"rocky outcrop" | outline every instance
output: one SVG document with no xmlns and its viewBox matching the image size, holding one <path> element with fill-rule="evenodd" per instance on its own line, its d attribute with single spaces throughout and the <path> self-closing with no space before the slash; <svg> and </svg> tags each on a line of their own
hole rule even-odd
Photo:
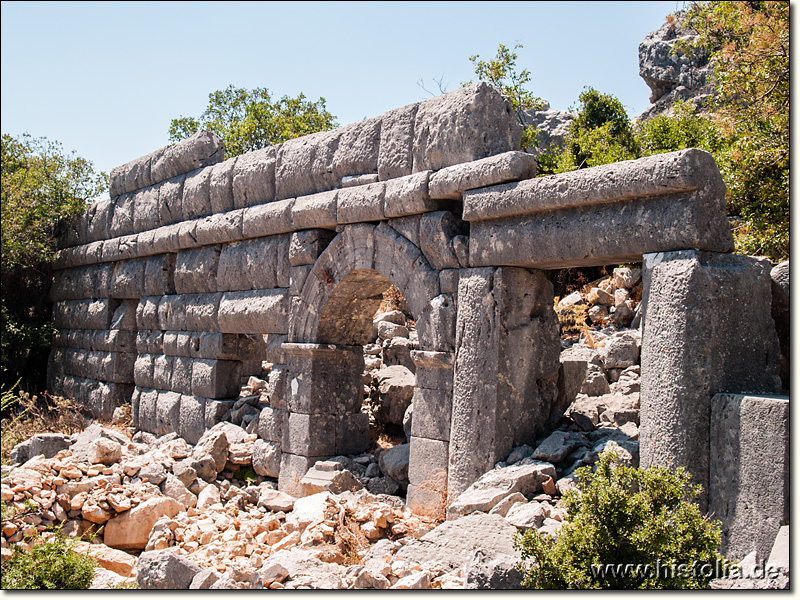
<svg viewBox="0 0 800 600">
<path fill-rule="evenodd" d="M 681 50 L 679 42 L 689 42 L 696 37 L 696 32 L 683 26 L 680 21 L 684 13 L 677 13 L 675 17 L 668 19 L 661 28 L 648 34 L 639 46 L 639 73 L 651 90 L 650 101 L 652 106 L 638 116 L 636 120 L 643 120 L 662 114 L 670 114 L 672 105 L 678 101 L 688 101 L 701 108 L 713 94 L 713 67 L 706 52 L 697 51 L 691 56 Z"/>
</svg>

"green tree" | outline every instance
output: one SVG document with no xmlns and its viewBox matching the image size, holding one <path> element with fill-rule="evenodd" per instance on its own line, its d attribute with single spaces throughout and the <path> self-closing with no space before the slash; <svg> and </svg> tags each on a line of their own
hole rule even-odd
<svg viewBox="0 0 800 600">
<path fill-rule="evenodd" d="M 565 172 L 639 157 L 639 147 L 629 118 L 621 102 L 613 95 L 601 93 L 589 86 L 583 90 L 579 96 L 579 105 L 576 119 L 571 123 L 563 152 L 549 161 L 553 172 Z"/>
<path fill-rule="evenodd" d="M 766 255 L 775 260 L 788 259 L 789 237 L 789 154 L 790 128 L 789 1 L 715 1 L 692 3 L 685 17 L 685 23 L 700 34 L 695 42 L 682 46 L 688 52 L 700 50 L 710 53 L 713 62 L 716 91 L 711 110 L 728 145 L 715 155 L 728 188 L 728 204 L 730 213 L 741 217 L 745 225 L 737 237 L 737 249 L 744 253 Z"/>
<path fill-rule="evenodd" d="M 73 153 L 66 153 L 60 143 L 24 134 L 18 138 L 3 133 L 0 175 L 2 182 L 2 368 L 2 383 L 9 385 L 24 375 L 23 384 L 42 384 L 51 332 L 50 306 L 47 302 L 50 279 L 50 265 L 56 249 L 56 236 L 59 223 L 84 209 L 88 203 L 107 189 L 107 175 L 95 173 L 90 162 Z"/>
<path fill-rule="evenodd" d="M 563 502 L 569 516 L 555 540 L 531 528 L 515 538 L 515 547 L 521 552 L 525 586 L 538 589 L 649 589 L 704 588 L 717 565 L 724 566 L 724 558 L 716 551 L 720 541 L 719 523 L 710 521 L 702 515 L 694 501 L 701 487 L 689 485 L 690 475 L 680 468 L 675 471 L 662 467 L 634 468 L 620 465 L 614 452 L 603 452 L 594 472 L 589 466 L 578 469 L 578 490 L 571 490 L 564 495 Z"/>
<path fill-rule="evenodd" d="M 187 138 L 201 129 L 213 130 L 225 143 L 226 157 L 234 156 L 310 134 L 335 128 L 338 124 L 335 117 L 327 111 L 324 98 L 320 98 L 314 103 L 301 94 L 295 98 L 285 96 L 275 101 L 267 88 L 257 88 L 250 90 L 229 85 L 226 89 L 210 93 L 207 109 L 198 118 L 182 116 L 171 121 L 169 129 L 169 139 L 174 142 Z"/>
<path fill-rule="evenodd" d="M 710 115 L 698 114 L 693 106 L 687 103 L 679 102 L 673 106 L 672 116 L 660 115 L 639 123 L 635 126 L 635 134 L 641 148 L 642 155 L 646 156 L 689 148 L 698 148 L 717 155 L 726 148 L 727 143 L 718 127 Z"/>
<path fill-rule="evenodd" d="M 525 87 L 531 81 L 531 75 L 528 69 L 516 72 L 517 49 L 524 47 L 518 41 L 511 51 L 503 44 L 499 45 L 495 58 L 487 60 L 481 60 L 479 55 L 470 56 L 470 60 L 475 67 L 475 72 L 479 80 L 493 84 L 506 96 L 510 99 L 513 108 L 519 121 L 525 128 L 523 135 L 521 148 L 537 147 L 536 132 L 536 127 L 526 126 L 525 111 L 533 109 L 540 110 L 543 105 L 542 100 Z M 462 85 L 472 85 L 472 80 Z"/>
</svg>

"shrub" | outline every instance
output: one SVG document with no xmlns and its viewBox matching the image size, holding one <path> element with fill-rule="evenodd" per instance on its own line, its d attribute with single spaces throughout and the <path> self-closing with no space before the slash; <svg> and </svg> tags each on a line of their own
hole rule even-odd
<svg viewBox="0 0 800 600">
<path fill-rule="evenodd" d="M 681 468 L 674 471 L 661 467 L 635 468 L 618 465 L 616 453 L 603 452 L 594 472 L 588 466 L 578 470 L 578 490 L 567 492 L 563 500 L 571 520 L 563 525 L 555 540 L 532 529 L 516 536 L 514 542 L 524 561 L 520 566 L 524 573 L 523 585 L 530 588 L 559 589 L 654 589 L 703 588 L 724 559 L 716 550 L 720 541 L 719 524 L 704 517 L 692 501 L 700 492 L 700 486 L 690 486 L 688 473 Z"/>
<path fill-rule="evenodd" d="M 94 575 L 96 561 L 92 558 L 74 551 L 72 541 L 58 533 L 49 540 L 37 538 L 28 552 L 17 546 L 13 546 L 13 554 L 3 565 L 1 577 L 3 589 L 88 589 Z"/>
</svg>

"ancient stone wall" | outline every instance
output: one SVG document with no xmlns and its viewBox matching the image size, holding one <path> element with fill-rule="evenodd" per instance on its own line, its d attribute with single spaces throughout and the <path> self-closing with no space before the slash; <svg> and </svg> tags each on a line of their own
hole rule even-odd
<svg viewBox="0 0 800 600">
<path fill-rule="evenodd" d="M 553 420 L 558 392 L 559 342 L 552 287 L 541 270 L 638 261 L 645 255 L 686 250 L 724 258 L 734 247 L 725 212 L 724 185 L 709 153 L 688 150 L 536 179 L 534 157 L 518 151 L 522 134 L 508 101 L 489 85 L 478 84 L 329 132 L 318 133 L 223 161 L 221 141 L 208 131 L 113 170 L 110 200 L 94 205 L 70 224 L 55 264 L 54 292 L 56 329 L 50 369 L 50 389 L 84 399 L 95 414 L 108 418 L 116 405 L 130 401 L 136 427 L 159 434 L 175 431 L 193 444 L 231 408 L 242 377 L 260 370 L 261 361 L 270 361 L 269 406 L 261 412 L 256 426 L 266 469 L 284 491 L 299 493 L 298 481 L 316 461 L 329 455 L 361 453 L 368 445 L 368 417 L 361 412 L 363 353 L 382 294 L 393 283 L 403 294 L 419 331 L 419 348 L 411 353 L 417 373 L 410 444 L 408 503 L 423 511 L 431 499 L 429 483 L 439 470 L 448 475 L 447 494 L 454 498 L 516 445 L 533 442 Z M 740 289 L 766 273 L 729 269 L 729 278 L 691 288 L 698 307 L 724 289 Z M 738 378 L 722 376 L 703 388 L 689 420 L 708 433 L 710 396 L 717 392 L 768 392 L 773 390 L 726 389 L 724 383 Z M 659 283 L 659 293 L 649 293 L 647 335 L 675 318 L 667 283 Z M 643 359 L 642 410 L 658 411 L 675 390 L 648 373 Z M 771 340 L 759 344 L 768 354 L 748 381 L 772 383 Z M 725 358 L 723 336 L 715 333 L 705 353 Z M 660 354 L 653 364 L 667 373 L 682 366 Z M 669 449 L 648 454 L 664 460 L 685 456 Z M 721 360 L 709 363 L 719 369 L 737 369 L 738 362 Z M 731 325 L 747 319 L 743 311 L 732 311 Z M 708 481 L 708 449 L 704 446 L 705 473 L 697 478 Z M 647 281 L 661 281 L 655 269 Z"/>
</svg>

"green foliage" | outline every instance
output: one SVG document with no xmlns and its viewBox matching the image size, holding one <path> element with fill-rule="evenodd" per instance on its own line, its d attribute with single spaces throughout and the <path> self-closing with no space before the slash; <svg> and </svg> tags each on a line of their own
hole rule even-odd
<svg viewBox="0 0 800 600">
<path fill-rule="evenodd" d="M 60 143 L 24 134 L 19 137 L 3 134 L 0 176 L 2 180 L 2 362 L 2 382 L 7 385 L 25 374 L 24 383 L 42 381 L 52 328 L 50 324 L 50 308 L 46 298 L 50 280 L 50 263 L 56 249 L 56 233 L 60 222 L 82 211 L 88 204 L 107 189 L 107 175 L 95 173 L 90 162 L 73 153 L 66 153 Z"/>
<path fill-rule="evenodd" d="M 284 96 L 275 102 L 267 88 L 257 88 L 250 90 L 229 85 L 225 90 L 220 90 L 210 93 L 208 106 L 199 118 L 181 116 L 171 121 L 169 129 L 169 139 L 174 142 L 187 138 L 202 129 L 214 131 L 224 141 L 227 157 L 237 156 L 247 152 L 283 142 L 290 139 L 332 129 L 338 126 L 336 118 L 326 110 L 324 97 L 312 103 L 302 93 L 295 98 Z"/>
<path fill-rule="evenodd" d="M 13 556 L 3 563 L 1 578 L 3 589 L 88 589 L 94 576 L 96 561 L 92 558 L 74 551 L 74 542 L 57 532 L 51 540 L 35 539 L 31 551 L 26 551 L 17 546 L 13 546 Z"/>
<path fill-rule="evenodd" d="M 726 143 L 719 129 L 710 116 L 695 113 L 694 107 L 680 101 L 673 106 L 673 112 L 671 116 L 660 115 L 637 124 L 635 130 L 636 136 L 641 148 L 642 155 L 646 156 L 689 148 L 698 148 L 709 152 L 715 155 L 725 148 Z"/>
<path fill-rule="evenodd" d="M 555 168 L 552 172 L 558 173 L 636 158 L 639 154 L 639 149 L 630 120 L 621 102 L 612 95 L 601 93 L 590 87 L 585 89 L 579 96 L 579 106 L 576 119 L 571 123 L 564 150 L 560 155 L 550 161 Z M 546 174 L 547 170 L 541 169 L 542 174 Z"/>
<path fill-rule="evenodd" d="M 479 55 L 471 56 L 470 60 L 475 67 L 475 72 L 479 80 L 493 84 L 509 99 L 520 123 L 525 126 L 524 114 L 526 110 L 534 109 L 539 110 L 543 105 L 542 100 L 525 87 L 530 82 L 531 76 L 529 69 L 516 72 L 517 49 L 524 47 L 517 42 L 511 51 L 503 44 L 499 45 L 495 58 L 485 61 L 480 59 Z M 521 148 L 536 147 L 536 127 L 526 127 L 523 133 Z M 471 85 L 471 80 L 463 85 Z"/>
<path fill-rule="evenodd" d="M 603 452 L 594 472 L 587 466 L 578 470 L 578 490 L 564 494 L 564 504 L 570 519 L 561 527 L 555 540 L 532 529 L 516 536 L 514 542 L 523 559 L 525 587 L 541 589 L 649 589 L 704 588 L 711 577 L 703 565 L 722 565 L 723 558 L 716 549 L 720 541 L 719 525 L 702 516 L 694 500 L 701 488 L 689 484 L 690 476 L 682 469 L 672 471 L 663 467 L 635 468 L 618 465 L 615 453 Z M 620 569 L 598 569 L 597 565 L 620 565 Z M 648 566 L 652 569 L 659 565 L 659 573 L 644 571 Z"/>
<path fill-rule="evenodd" d="M 684 45 L 684 51 L 710 52 L 713 61 L 716 92 L 711 109 L 727 144 L 715 156 L 727 186 L 729 211 L 741 217 L 746 225 L 737 237 L 737 249 L 743 253 L 766 255 L 776 261 L 788 259 L 789 239 L 789 164 L 790 126 L 789 1 L 745 2 L 715 1 L 692 3 L 684 22 L 699 33 L 697 41 L 690 46 Z"/>
</svg>

